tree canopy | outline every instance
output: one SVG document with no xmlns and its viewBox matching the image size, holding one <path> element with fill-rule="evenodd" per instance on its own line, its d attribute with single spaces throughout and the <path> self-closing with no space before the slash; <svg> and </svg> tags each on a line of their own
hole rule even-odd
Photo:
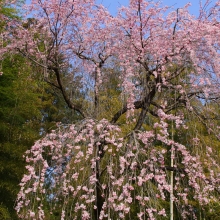
<svg viewBox="0 0 220 220">
<path fill-rule="evenodd" d="M 6 22 L 8 26 L 3 33 L 3 40 L 7 43 L 0 49 L 0 55 L 18 53 L 35 65 L 45 82 L 59 92 L 68 107 L 74 114 L 74 123 L 61 123 L 52 131 L 36 142 L 31 149 L 26 152 L 27 171 L 20 183 L 21 190 L 18 195 L 16 209 L 20 218 L 25 219 L 166 219 L 191 219 L 214 218 L 219 214 L 220 175 L 219 152 L 220 126 L 219 122 L 220 66 L 220 1 L 216 0 L 213 6 L 208 8 L 210 1 L 206 1 L 205 6 L 201 6 L 200 15 L 196 17 L 190 14 L 187 5 L 173 12 L 156 2 L 141 0 L 131 0 L 127 7 L 121 7 L 114 18 L 106 8 L 92 0 L 69 1 L 57 0 L 32 0 L 32 4 L 24 6 L 29 16 L 34 15 L 34 19 L 20 20 L 15 18 Z"/>
</svg>

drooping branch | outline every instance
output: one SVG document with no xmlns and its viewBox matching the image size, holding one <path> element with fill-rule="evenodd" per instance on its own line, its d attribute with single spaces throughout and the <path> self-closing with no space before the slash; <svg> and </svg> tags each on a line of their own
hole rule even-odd
<svg viewBox="0 0 220 220">
<path fill-rule="evenodd" d="M 111 120 L 111 123 L 116 123 L 119 118 L 125 113 L 129 110 L 128 109 L 127 105 L 123 105 L 125 106 L 115 114 Z M 135 109 L 138 109 L 142 107 L 143 105 L 143 101 L 138 101 L 134 102 L 134 105 Z"/>
<path fill-rule="evenodd" d="M 51 85 L 60 90 L 66 103 L 69 108 L 76 111 L 77 112 L 84 118 L 86 117 L 86 115 L 83 111 L 80 105 L 74 105 L 68 97 L 67 93 L 66 92 L 62 83 L 61 77 L 60 76 L 60 72 L 58 68 L 50 66 L 46 66 L 38 61 L 37 61 L 33 58 L 27 53 L 26 53 L 19 48 L 17 48 L 17 51 L 23 55 L 25 57 L 27 57 L 30 61 L 43 68 L 48 68 L 46 69 L 51 70 L 55 73 L 58 85 L 52 83 L 46 79 L 44 79 L 45 81 L 46 82 Z"/>
<path fill-rule="evenodd" d="M 60 72 L 58 68 L 54 67 L 48 67 L 49 70 L 53 70 L 56 76 L 57 82 L 59 86 L 59 88 L 62 94 L 65 101 L 69 108 L 75 110 L 77 112 L 84 118 L 86 117 L 86 114 L 82 111 L 82 107 L 79 105 L 74 105 L 69 98 L 66 92 L 62 83 L 61 77 L 60 76 Z"/>
<path fill-rule="evenodd" d="M 33 58 L 27 53 L 26 53 L 19 48 L 16 48 L 18 52 L 22 54 L 22 56 L 26 57 L 27 58 L 35 64 L 43 68 L 47 68 L 45 65 L 39 62 Z"/>
<path fill-rule="evenodd" d="M 143 101 L 143 107 L 138 119 L 137 123 L 134 129 L 135 130 L 139 130 L 141 127 L 143 123 L 146 116 L 146 114 L 148 111 L 149 106 L 150 106 L 153 99 L 156 93 L 156 87 L 154 86 L 153 88 L 145 98 Z"/>
</svg>

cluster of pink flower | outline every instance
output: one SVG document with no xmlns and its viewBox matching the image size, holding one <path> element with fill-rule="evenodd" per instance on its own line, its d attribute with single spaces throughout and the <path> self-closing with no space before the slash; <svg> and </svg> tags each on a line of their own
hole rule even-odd
<svg viewBox="0 0 220 220">
<path fill-rule="evenodd" d="M 36 20 L 31 21 L 28 28 L 18 20 L 10 20 L 4 35 L 9 43 L 6 47 L 0 49 L 0 56 L 11 51 L 18 52 L 37 65 L 54 74 L 57 83 L 47 81 L 60 90 L 68 106 L 84 119 L 74 125 L 58 125 L 58 129 L 53 131 L 34 145 L 26 154 L 27 172 L 20 183 L 21 189 L 18 195 L 16 210 L 22 219 L 43 219 L 57 211 L 61 219 L 103 219 L 107 217 L 113 219 L 123 219 L 128 215 L 135 215 L 140 219 L 155 219 L 159 216 L 165 216 L 167 211 L 160 205 L 171 197 L 178 209 L 182 211 L 182 219 L 195 214 L 188 200 L 197 201 L 201 206 L 211 201 L 220 201 L 215 192 L 219 192 L 220 178 L 219 172 L 220 168 L 217 162 L 214 147 L 199 138 L 196 132 L 183 136 L 186 132 L 192 118 L 198 123 L 203 124 L 206 130 L 219 140 L 219 127 L 206 115 L 213 110 L 204 107 L 207 103 L 219 101 L 220 87 L 220 58 L 219 54 L 220 46 L 219 0 L 207 15 L 202 9 L 199 19 L 189 14 L 187 5 L 181 9 L 168 13 L 167 9 L 152 1 L 132 0 L 128 6 L 120 8 L 118 15 L 114 17 L 101 5 L 95 4 L 94 0 L 76 0 L 72 1 L 54 0 L 32 0 L 31 4 L 25 7 L 29 15 L 35 14 Z M 119 74 L 118 95 L 117 100 L 122 100 L 120 108 L 111 120 L 99 119 L 99 97 L 108 68 L 115 70 L 116 66 Z M 61 81 L 66 74 L 75 80 L 73 71 L 82 76 L 82 91 L 90 91 L 82 105 L 68 93 L 74 86 L 66 88 Z M 122 126 L 115 125 L 123 114 L 127 114 L 126 120 L 121 119 Z M 175 187 L 171 187 L 170 172 L 174 173 Z M 199 152 L 199 147 L 204 148 L 206 154 Z M 198 103 L 199 108 L 194 107 L 193 103 Z M 94 99 L 90 108 L 90 99 Z M 115 66 L 110 68 L 112 62 Z M 211 1 L 207 0 L 206 6 Z"/>
<path fill-rule="evenodd" d="M 115 216 L 122 219 L 130 212 L 133 204 L 138 204 L 136 211 L 140 219 L 146 215 L 151 219 L 155 219 L 155 215 L 166 215 L 165 210 L 159 210 L 153 206 L 152 200 L 166 200 L 166 194 L 170 192 L 169 177 L 166 171 L 165 160 L 165 154 L 170 153 L 163 147 L 157 147 L 153 143 L 157 136 L 152 132 L 141 132 L 130 137 L 134 141 L 130 141 L 120 138 L 120 129 L 116 126 L 111 125 L 105 120 L 97 122 L 90 119 L 85 121 L 79 125 L 74 125 L 62 127 L 48 135 L 40 141 L 37 141 L 30 151 L 27 152 L 27 158 L 29 165 L 26 166 L 28 173 L 22 180 L 21 186 L 21 190 L 18 196 L 17 210 L 20 216 L 25 219 L 27 217 L 43 219 L 44 208 L 46 200 L 50 205 L 51 211 L 58 205 L 58 201 L 63 201 L 61 206 L 62 210 L 62 217 L 64 220 L 67 212 L 73 218 L 91 219 L 98 206 L 98 199 L 104 199 L 101 211 L 100 219 L 107 215 Z M 177 167 L 180 158 L 176 156 L 174 169 L 177 169 L 174 199 L 177 204 L 183 200 L 187 211 L 190 191 L 195 191 L 194 196 L 201 204 L 205 204 L 209 202 L 209 193 L 213 191 L 219 183 L 213 175 L 214 182 L 207 179 L 203 172 L 200 159 L 192 156 L 185 146 L 170 140 L 164 142 L 172 143 L 177 155 L 179 153 L 181 154 L 184 171 Z M 46 177 L 49 166 L 54 168 L 53 175 Z M 184 179 L 188 179 L 189 183 L 189 187 L 182 190 Z M 54 179 L 54 183 L 48 187 L 46 183 L 48 178 Z M 102 197 L 97 198 L 98 188 Z M 65 159 L 68 164 L 63 166 Z M 74 212 L 69 213 L 69 209 L 74 210 Z M 33 198 L 38 202 L 32 203 Z M 48 161 L 49 154 L 52 158 Z M 49 199 L 50 194 L 53 194 L 51 199 Z M 153 184 L 157 188 L 153 190 Z"/>
</svg>

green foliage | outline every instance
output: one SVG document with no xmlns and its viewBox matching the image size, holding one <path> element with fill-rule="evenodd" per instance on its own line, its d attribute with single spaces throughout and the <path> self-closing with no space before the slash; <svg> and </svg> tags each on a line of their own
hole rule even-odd
<svg viewBox="0 0 220 220">
<path fill-rule="evenodd" d="M 7 209 L 4 205 L 0 204 L 0 219 L 4 220 L 9 219 L 10 219 L 10 215 L 8 210 Z"/>
<path fill-rule="evenodd" d="M 45 83 L 35 77 L 33 73 L 33 68 L 26 62 L 24 58 L 18 55 L 13 55 L 15 56 L 5 58 L 1 63 L 3 74 L 0 78 L 0 160 L 0 174 L 1 178 L 0 187 L 0 219 L 17 219 L 14 209 L 14 204 L 19 188 L 19 183 L 25 171 L 25 162 L 23 156 L 24 152 L 29 149 L 33 145 L 34 141 L 38 139 L 52 128 L 54 128 L 56 122 L 62 121 L 65 122 L 70 122 L 74 116 L 65 106 L 64 102 L 60 98 L 55 90 L 53 90 Z"/>
<path fill-rule="evenodd" d="M 0 32 L 1 32 L 7 23 L 7 20 L 10 20 L 15 18 L 17 19 L 19 18 L 18 13 L 18 8 L 13 7 L 9 4 L 8 3 L 6 4 L 4 0 L 0 0 Z M 25 2 L 23 0 L 19 0 L 18 2 L 17 0 L 17 6 L 21 5 Z"/>
<path fill-rule="evenodd" d="M 13 56 L 13 58 L 9 57 L 2 61 L 2 70 L 4 73 L 0 78 L 0 156 L 0 174 L 1 178 L 0 187 L 0 195 L 2 206 L 6 208 L 0 213 L 4 216 L 10 215 L 10 219 L 16 219 L 16 216 L 13 207 L 18 190 L 18 185 L 24 172 L 24 160 L 22 156 L 24 152 L 28 149 L 39 136 L 39 128 L 41 119 L 40 106 L 41 100 L 39 94 L 36 94 L 36 86 L 27 79 L 28 70 L 25 66 L 24 59 L 18 56 Z M 6 210 L 9 213 L 6 215 Z"/>
</svg>

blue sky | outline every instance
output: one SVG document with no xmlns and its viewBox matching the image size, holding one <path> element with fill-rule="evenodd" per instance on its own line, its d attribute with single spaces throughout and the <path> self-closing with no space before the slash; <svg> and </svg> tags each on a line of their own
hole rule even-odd
<svg viewBox="0 0 220 220">
<path fill-rule="evenodd" d="M 199 14 L 199 4 L 200 0 L 161 0 L 161 1 L 163 5 L 172 6 L 174 9 L 182 7 L 189 2 L 191 2 L 191 5 L 189 9 L 192 14 L 197 15 Z M 102 3 L 106 8 L 108 8 L 112 15 L 114 15 L 117 13 L 117 9 L 121 7 L 123 4 L 124 6 L 128 5 L 129 1 L 130 0 L 97 0 L 98 3 Z M 30 3 L 30 0 L 26 0 L 26 3 Z M 203 4 L 205 1 L 206 0 L 202 0 Z M 211 2 L 215 2 L 214 0 Z"/>
<path fill-rule="evenodd" d="M 173 6 L 174 9 L 179 8 L 183 6 L 189 2 L 191 2 L 190 12 L 195 15 L 198 15 L 199 11 L 199 4 L 200 0 L 165 0 L 161 0 L 163 5 L 172 6 Z M 128 5 L 129 1 L 130 0 L 98 0 L 97 2 L 101 3 L 107 7 L 111 13 L 111 14 L 115 15 L 117 11 L 117 7 L 118 8 L 122 5 Z M 203 0 L 204 3 L 205 0 Z"/>
</svg>

